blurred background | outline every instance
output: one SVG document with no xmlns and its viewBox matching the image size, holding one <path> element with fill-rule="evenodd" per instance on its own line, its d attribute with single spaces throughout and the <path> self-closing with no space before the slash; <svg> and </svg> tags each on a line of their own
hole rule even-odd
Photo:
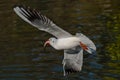
<svg viewBox="0 0 120 80">
<path fill-rule="evenodd" d="M 119 80 L 120 78 L 120 1 L 118 0 L 0 0 L 0 80 Z M 74 35 L 76 32 L 80 32 L 84 34 L 90 38 L 94 42 L 97 47 L 97 53 L 94 57 L 90 58 L 87 57 L 91 54 L 84 54 L 84 62 L 82 71 L 78 73 L 73 73 L 66 77 L 63 76 L 62 62 L 63 56 L 63 51 L 57 51 L 51 47 L 49 45 L 46 49 L 46 51 L 44 51 L 43 45 L 46 40 L 51 37 L 53 36 L 45 32 L 40 31 L 34 27 L 33 27 L 25 22 L 15 14 L 12 8 L 17 4 L 21 4 L 27 6 L 29 6 L 34 9 L 40 10 L 41 13 L 45 15 L 52 20 L 56 24 L 69 32 Z"/>
</svg>

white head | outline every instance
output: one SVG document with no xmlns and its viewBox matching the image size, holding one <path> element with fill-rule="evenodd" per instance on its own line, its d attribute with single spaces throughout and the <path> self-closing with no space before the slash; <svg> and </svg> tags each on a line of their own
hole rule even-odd
<svg viewBox="0 0 120 80">
<path fill-rule="evenodd" d="M 44 48 L 46 45 L 50 45 L 55 48 L 55 44 L 57 41 L 57 39 L 53 37 L 51 38 L 49 38 L 44 44 Z"/>
</svg>

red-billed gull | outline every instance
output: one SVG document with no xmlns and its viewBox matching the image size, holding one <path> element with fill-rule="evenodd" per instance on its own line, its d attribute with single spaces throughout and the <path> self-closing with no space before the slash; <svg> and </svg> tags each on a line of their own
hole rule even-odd
<svg viewBox="0 0 120 80">
<path fill-rule="evenodd" d="M 46 41 L 44 45 L 45 47 L 48 43 L 49 44 L 54 48 L 57 50 L 64 50 L 64 58 L 62 64 L 63 64 L 64 76 L 67 74 L 74 72 L 78 72 L 81 71 L 83 62 L 83 52 L 84 50 L 91 54 L 96 51 L 96 47 L 92 41 L 84 35 L 81 33 L 77 33 L 75 36 L 62 29 L 55 24 L 49 19 L 45 16 L 40 13 L 40 12 L 35 10 L 28 7 L 16 5 L 13 9 L 14 9 L 15 13 L 25 21 L 32 25 L 40 30 L 47 32 L 53 35 L 54 36 L 56 37 L 54 38 L 48 38 L 50 39 Z"/>
</svg>

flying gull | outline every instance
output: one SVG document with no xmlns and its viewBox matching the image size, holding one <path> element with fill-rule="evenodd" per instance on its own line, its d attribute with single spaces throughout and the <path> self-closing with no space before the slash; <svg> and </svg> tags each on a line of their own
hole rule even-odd
<svg viewBox="0 0 120 80">
<path fill-rule="evenodd" d="M 41 12 L 34 10 L 36 9 L 32 9 L 28 7 L 17 5 L 13 7 L 13 9 L 18 16 L 22 18 L 22 19 L 38 29 L 49 33 L 53 35 L 55 37 L 50 38 L 45 42 L 44 47 L 49 44 L 50 45 L 57 50 L 64 50 L 64 58 L 62 63 L 63 65 L 64 76 L 71 73 L 76 72 L 77 72 L 81 71 L 83 62 L 83 51 L 85 51 L 91 54 L 96 51 L 96 47 L 92 41 L 87 37 L 84 34 L 80 33 L 76 33 L 76 35 L 73 35 L 62 29 L 55 24 L 49 19 L 45 16 L 40 13 Z"/>
</svg>

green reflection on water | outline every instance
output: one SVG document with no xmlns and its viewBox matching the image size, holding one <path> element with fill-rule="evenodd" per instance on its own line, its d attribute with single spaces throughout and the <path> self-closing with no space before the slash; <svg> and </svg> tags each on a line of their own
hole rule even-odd
<svg viewBox="0 0 120 80">
<path fill-rule="evenodd" d="M 98 66 L 98 68 L 91 67 L 90 65 L 86 65 L 87 60 L 84 64 L 83 70 L 78 74 L 72 74 L 70 77 L 71 80 L 77 79 L 90 80 L 88 79 L 95 80 L 93 79 L 113 80 L 117 80 L 119 77 L 120 69 L 119 65 L 120 55 L 120 49 L 119 51 L 120 45 L 120 22 L 119 1 L 117 0 L 64 0 L 33 0 L 35 1 L 27 0 L 1 0 L 0 3 L 0 78 L 13 80 L 14 79 L 20 79 L 24 80 L 35 79 L 33 80 L 39 79 L 48 80 L 67 79 L 63 77 L 62 68 L 62 66 L 61 61 L 62 63 L 63 52 L 61 51 L 55 51 L 52 47 L 48 47 L 46 52 L 44 52 L 43 48 L 43 44 L 45 40 L 52 36 L 44 32 L 40 31 L 21 20 L 12 10 L 12 6 L 16 4 L 23 4 L 37 9 L 41 11 L 42 14 L 44 14 L 52 20 L 58 25 L 69 32 L 73 34 L 77 32 L 82 32 L 93 40 L 97 47 L 97 61 L 96 59 L 92 61 L 88 59 L 88 63 L 93 62 L 97 62 L 92 66 Z M 92 75 L 92 77 L 88 76 Z"/>
<path fill-rule="evenodd" d="M 107 27 L 111 34 L 111 37 L 114 39 L 110 41 L 112 42 L 108 44 L 107 49 L 110 54 L 109 55 L 112 59 L 113 60 L 120 60 L 120 53 L 119 55 L 120 51 L 120 30 L 119 32 L 120 28 L 120 14 L 116 14 L 109 16 L 112 20 L 107 22 Z"/>
</svg>

